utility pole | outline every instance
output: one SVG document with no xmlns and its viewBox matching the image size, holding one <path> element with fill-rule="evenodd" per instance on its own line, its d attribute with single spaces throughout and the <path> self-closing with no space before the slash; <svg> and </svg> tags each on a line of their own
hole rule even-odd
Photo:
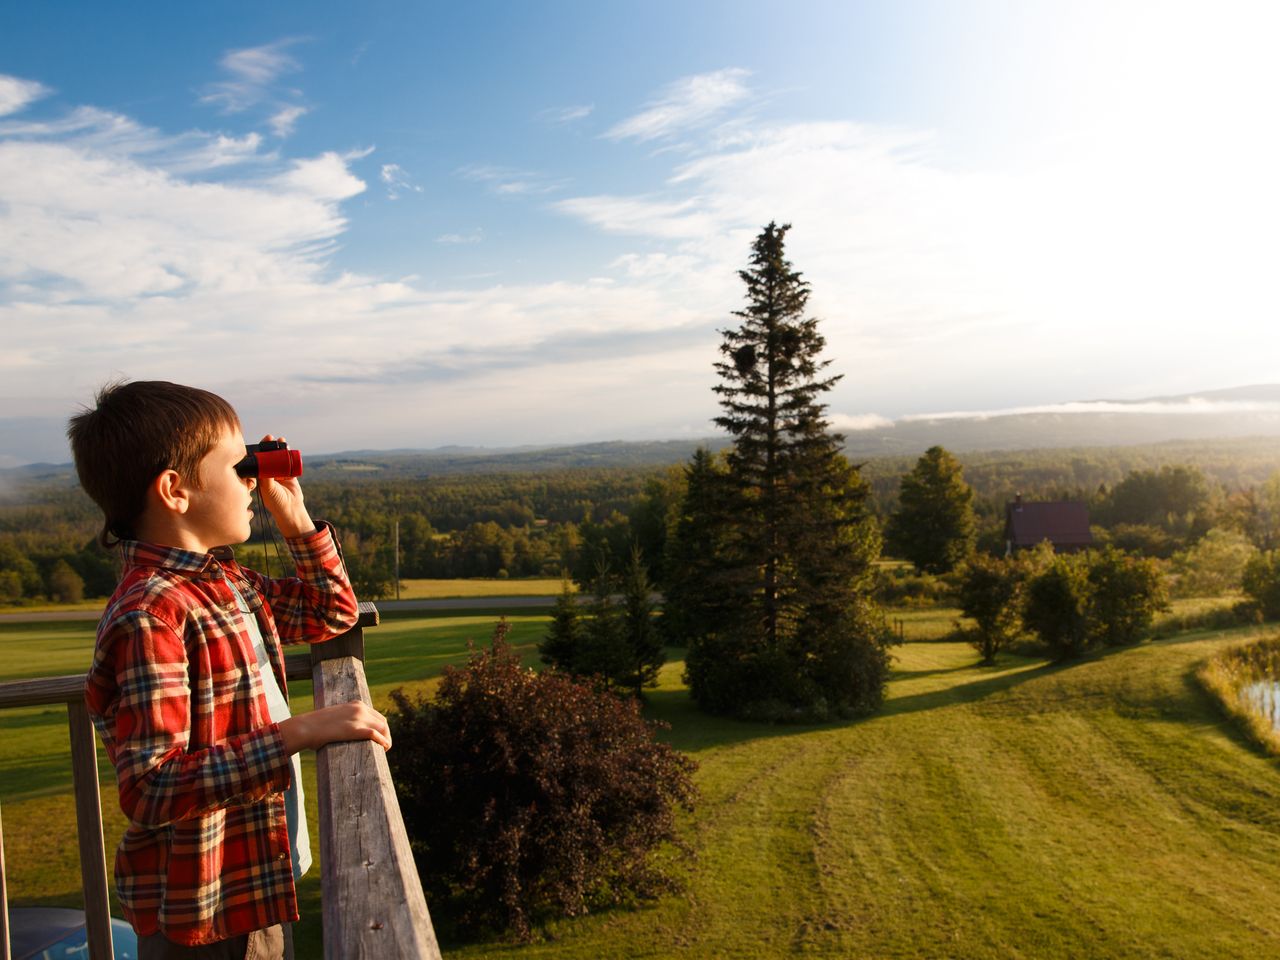
<svg viewBox="0 0 1280 960">
<path fill-rule="evenodd" d="M 395 596 L 398 601 L 400 598 L 400 575 L 399 568 L 400 562 L 399 539 L 399 519 L 397 516 L 394 526 L 394 570 Z"/>
</svg>

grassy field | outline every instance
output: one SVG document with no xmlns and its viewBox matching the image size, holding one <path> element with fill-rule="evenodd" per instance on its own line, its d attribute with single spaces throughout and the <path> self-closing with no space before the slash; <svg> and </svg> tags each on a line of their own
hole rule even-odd
<svg viewBox="0 0 1280 960">
<path fill-rule="evenodd" d="M 910 611 L 885 710 L 867 720 L 812 728 L 768 727 L 707 718 L 694 711 L 680 683 L 679 650 L 649 697 L 648 713 L 673 725 L 667 737 L 698 760 L 701 804 L 684 826 L 695 851 L 684 892 L 637 911 L 615 911 L 552 926 L 538 943 L 446 945 L 446 955 L 473 958 L 764 957 L 1250 957 L 1280 952 L 1280 770 L 1225 723 L 1192 677 L 1197 665 L 1228 643 L 1262 631 L 1196 632 L 1062 667 L 1008 655 L 992 668 L 979 668 L 971 648 L 934 640 L 948 630 L 955 611 Z M 11 895 L 16 903 L 77 903 L 78 881 L 63 712 L 32 709 L 0 713 L 0 787 Z M 396 685 L 428 686 L 443 664 L 463 658 L 467 638 L 484 641 L 493 618 L 469 616 L 389 619 L 367 635 L 370 685 L 380 706 Z M 0 678 L 80 669 L 88 652 L 83 625 L 43 624 L 29 627 L 0 626 Z M 318 956 L 318 884 L 315 874 L 304 882 L 299 957 Z M 513 639 L 529 653 L 543 627 L 537 617 L 514 617 Z M 103 768 L 110 844 L 119 833 L 109 769 Z M 298 708 L 310 705 L 301 684 L 293 692 Z"/>
<path fill-rule="evenodd" d="M 474 579 L 419 579 L 401 580 L 400 599 L 478 598 L 504 596 L 525 596 L 542 597 L 559 595 L 563 582 L 557 578 L 529 579 Z"/>
</svg>

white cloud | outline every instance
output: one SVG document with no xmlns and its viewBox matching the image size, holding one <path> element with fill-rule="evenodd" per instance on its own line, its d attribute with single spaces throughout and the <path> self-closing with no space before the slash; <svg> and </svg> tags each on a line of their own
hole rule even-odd
<svg viewBox="0 0 1280 960">
<path fill-rule="evenodd" d="M 549 108 L 538 113 L 538 118 L 547 122 L 559 124 L 567 124 L 587 117 L 594 111 L 594 104 L 586 104 L 554 108 Z"/>
<path fill-rule="evenodd" d="M 495 165 L 467 165 L 456 172 L 465 179 L 486 184 L 496 193 L 503 195 L 540 195 L 557 191 L 565 185 L 563 181 L 554 180 L 536 172 Z"/>
<path fill-rule="evenodd" d="M 668 420 L 645 408 L 641 398 L 654 382 L 696 392 L 709 414 L 713 403 L 703 384 L 715 338 L 698 311 L 655 285 L 551 282 L 469 289 L 420 289 L 412 283 L 338 272 L 330 261 L 346 227 L 342 203 L 366 188 L 349 166 L 369 151 L 288 159 L 262 152 L 258 135 L 234 139 L 192 132 L 163 136 L 120 115 L 78 111 L 40 126 L 0 126 L 0 327 L 6 331 L 6 349 L 0 357 L 6 409 L 29 408 L 39 415 L 64 415 L 109 377 L 166 378 L 206 385 L 241 403 L 247 424 L 289 422 L 291 439 L 312 449 L 463 441 L 483 434 L 494 442 L 517 442 L 542 424 L 556 424 L 572 396 L 627 400 L 610 427 L 628 435 L 663 436 Z M 509 385 L 514 372 L 539 384 L 537 401 L 511 411 Z M 393 404 L 387 415 L 364 416 L 381 398 Z M 480 240 L 479 230 L 440 240 Z M 197 178 L 211 168 L 220 171 L 215 183 Z M 585 427 L 565 425 L 562 436 L 574 437 Z M 673 422 L 691 416 L 686 404 Z"/>
<path fill-rule="evenodd" d="M 683 78 L 669 85 L 658 98 L 639 113 L 615 125 L 606 132 L 605 137 L 616 140 L 633 139 L 644 141 L 667 137 L 705 124 L 727 108 L 746 99 L 750 92 L 745 82 L 750 72 L 738 67 Z"/>
<path fill-rule="evenodd" d="M 827 418 L 833 430 L 848 432 L 855 432 L 893 427 L 893 421 L 878 414 L 870 413 L 853 415 L 847 414 L 831 414 Z"/>
<path fill-rule="evenodd" d="M 381 165 L 380 177 L 387 190 L 387 194 L 390 199 L 398 199 L 403 192 L 422 192 L 422 188 L 411 181 L 407 173 L 399 164 L 391 163 Z"/>
<path fill-rule="evenodd" d="M 74 143 L 79 150 L 119 158 L 133 158 L 170 173 L 193 174 L 241 164 L 261 164 L 278 160 L 276 153 L 262 151 L 262 135 L 252 132 L 240 138 L 194 130 L 175 135 L 167 135 L 138 123 L 129 117 L 91 107 L 77 107 L 57 119 L 36 121 L 0 120 L 0 139 Z"/>
<path fill-rule="evenodd" d="M 291 191 L 307 195 L 321 201 L 340 201 L 354 196 L 366 190 L 366 184 L 349 171 L 346 158 L 334 152 L 327 152 L 317 157 L 293 161 L 291 169 L 276 178 L 275 182 Z"/>
<path fill-rule="evenodd" d="M 38 82 L 0 73 L 0 116 L 5 116 L 20 111 L 33 102 L 49 95 L 53 91 Z"/>
<path fill-rule="evenodd" d="M 483 231 L 477 228 L 465 234 L 455 233 L 450 233 L 442 234 L 436 237 L 436 243 L 448 245 L 465 245 L 479 243 L 483 241 Z"/>
<path fill-rule="evenodd" d="M 274 135 L 280 138 L 284 138 L 292 134 L 296 126 L 298 120 L 308 112 L 307 108 L 295 105 L 290 105 L 282 108 L 269 119 L 268 123 Z"/>
<path fill-rule="evenodd" d="M 1185 400 L 1171 401 L 1085 401 L 1023 406 L 986 410 L 952 411 L 908 415 L 902 418 L 905 422 L 972 419 L 982 420 L 1005 416 L 1036 414 L 1065 415 L 1092 414 L 1175 415 L 1213 415 L 1233 413 L 1280 413 L 1280 402 L 1216 400 L 1198 397 L 1190 397 Z"/>
<path fill-rule="evenodd" d="M 219 63 L 229 78 L 212 84 L 201 98 L 201 102 L 210 103 L 229 113 L 242 112 L 267 98 L 274 83 L 283 74 L 300 70 L 298 62 L 286 52 L 287 48 L 297 43 L 297 39 L 285 39 L 271 44 L 229 51 Z"/>
</svg>

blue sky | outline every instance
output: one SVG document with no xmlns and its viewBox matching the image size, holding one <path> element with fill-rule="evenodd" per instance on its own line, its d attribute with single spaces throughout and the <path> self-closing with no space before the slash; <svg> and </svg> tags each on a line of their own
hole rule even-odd
<svg viewBox="0 0 1280 960">
<path fill-rule="evenodd" d="M 1158 395 L 1280 380 L 1276 154 L 1272 99 L 1280 81 L 1271 46 L 1280 19 L 1266 3 L 735 3 L 9 4 L 0 9 L 0 319 L 8 346 L 0 360 L 0 465 L 67 457 L 61 424 L 111 377 L 176 379 L 221 391 L 241 410 L 247 433 L 282 432 L 304 450 L 509 444 L 709 435 L 717 335 L 741 300 L 737 275 L 753 235 L 770 219 L 792 223 L 789 253 L 808 278 L 841 386 L 830 396 L 833 420 L 846 431 L 904 416 Z"/>
</svg>

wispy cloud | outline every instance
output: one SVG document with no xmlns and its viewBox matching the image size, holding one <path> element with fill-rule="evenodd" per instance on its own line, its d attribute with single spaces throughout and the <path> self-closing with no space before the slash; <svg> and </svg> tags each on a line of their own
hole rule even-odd
<svg viewBox="0 0 1280 960">
<path fill-rule="evenodd" d="M 0 117 L 18 112 L 33 102 L 49 95 L 52 91 L 41 83 L 9 75 L 0 74 Z"/>
<path fill-rule="evenodd" d="M 663 90 L 660 96 L 639 113 L 615 125 L 605 133 L 605 137 L 616 140 L 633 139 L 645 141 L 668 137 L 693 127 L 704 125 L 727 108 L 748 98 L 750 91 L 745 82 L 751 72 L 738 68 L 731 68 L 684 78 L 673 83 Z"/>
<path fill-rule="evenodd" d="M 229 113 L 242 112 L 268 98 L 277 79 L 287 73 L 300 71 L 301 66 L 286 50 L 299 42 L 295 37 L 265 45 L 228 51 L 219 64 L 228 77 L 209 86 L 200 101 L 212 104 Z"/>
<path fill-rule="evenodd" d="M 290 439 L 320 450 L 363 443 L 384 446 L 532 436 L 574 402 L 623 406 L 606 429 L 630 436 L 663 436 L 691 417 L 688 405 L 664 422 L 644 402 L 655 381 L 696 394 L 709 415 L 712 399 L 702 385 L 715 334 L 698 308 L 655 285 L 552 281 L 516 286 L 475 278 L 488 286 L 445 289 L 341 271 L 332 262 L 346 227 L 343 203 L 366 188 L 350 167 L 369 151 L 285 158 L 264 150 L 260 133 L 233 138 L 190 131 L 163 135 L 125 116 L 84 107 L 39 123 L 0 120 L 0 325 L 7 333 L 0 369 L 9 395 L 44 417 L 88 396 L 109 375 L 184 380 L 252 401 L 241 410 L 247 421 L 290 422 Z M 334 426 L 386 401 L 388 410 L 416 411 L 412 416 L 387 415 L 357 439 Z M 511 371 L 518 368 L 539 383 L 537 402 L 510 409 Z M 478 231 L 440 236 L 441 243 L 480 241 Z M 511 183 L 490 169 L 474 175 L 487 183 Z M 563 436 L 599 428 L 568 425 Z M 502 438 L 484 427 L 501 423 Z M 424 418 L 422 410 L 454 412 Z"/>
<path fill-rule="evenodd" d="M 870 413 L 866 414 L 831 414 L 827 418 L 832 428 L 837 431 L 854 432 L 886 428 L 893 426 L 893 421 L 878 414 Z"/>
<path fill-rule="evenodd" d="M 237 165 L 271 163 L 279 158 L 274 152 L 264 150 L 261 134 L 251 132 L 242 137 L 233 137 L 196 130 L 170 135 L 143 125 L 124 115 L 91 107 L 77 107 L 61 116 L 39 121 L 0 119 L 0 137 L 14 140 L 73 143 L 80 148 L 116 158 L 132 158 L 174 174 L 197 174 Z"/>
<path fill-rule="evenodd" d="M 268 123 L 274 135 L 280 138 L 284 138 L 292 134 L 299 119 L 310 111 L 305 107 L 294 105 L 290 105 L 282 108 L 268 119 Z"/>
<path fill-rule="evenodd" d="M 987 410 L 951 411 L 908 415 L 901 419 L 906 422 L 948 420 L 983 420 L 1006 416 L 1044 414 L 1055 415 L 1109 414 L 1158 415 L 1215 415 L 1237 413 L 1280 413 L 1280 402 L 1270 401 L 1217 400 L 1198 397 L 1190 397 L 1184 400 L 1169 401 L 1161 400 L 1127 402 L 1123 401 L 1084 401 L 1012 407 Z"/>
<path fill-rule="evenodd" d="M 437 236 L 435 242 L 439 244 L 450 245 L 464 245 L 480 243 L 483 239 L 483 231 L 478 228 L 464 234 L 458 233 L 448 233 Z"/>
<path fill-rule="evenodd" d="M 538 119 L 547 122 L 558 124 L 567 124 L 587 117 L 594 111 L 594 104 L 586 104 L 584 105 L 575 105 L 563 107 L 549 108 L 539 112 Z"/>
<path fill-rule="evenodd" d="M 388 198 L 393 200 L 397 199 L 404 193 L 422 193 L 422 187 L 413 183 L 404 169 L 399 164 L 390 163 L 381 165 L 380 177 L 386 188 Z"/>
<path fill-rule="evenodd" d="M 503 195 L 538 195 L 550 193 L 563 188 L 566 182 L 562 180 L 556 180 L 535 172 L 494 165 L 471 165 L 458 169 L 457 174 L 466 179 L 486 184 L 496 193 Z"/>
</svg>

